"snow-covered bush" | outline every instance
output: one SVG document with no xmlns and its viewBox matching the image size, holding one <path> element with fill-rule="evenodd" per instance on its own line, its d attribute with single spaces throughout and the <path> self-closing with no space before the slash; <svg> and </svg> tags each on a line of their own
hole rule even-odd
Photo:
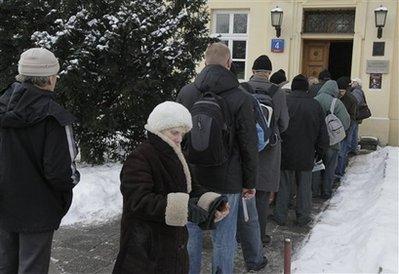
<svg viewBox="0 0 399 274">
<path fill-rule="evenodd" d="M 0 21 L 0 33 L 7 31 L 7 39 L 11 44 L 0 42 L 0 51 L 9 50 L 8 46 L 13 45 L 12 54 L 8 56 L 10 60 L 4 68 L 9 73 L 7 77 L 0 75 L 0 82 L 4 87 L 16 70 L 16 63 L 21 51 L 34 45 L 48 48 L 54 52 L 61 62 L 61 78 L 57 89 L 61 100 L 79 119 L 80 123 L 76 129 L 81 149 L 83 160 L 92 163 L 102 163 L 106 154 L 117 159 L 120 155 L 116 151 L 127 151 L 144 137 L 143 126 L 149 113 L 156 104 L 165 100 L 173 100 L 175 93 L 194 76 L 196 64 L 201 58 L 209 39 L 207 30 L 208 14 L 205 8 L 206 0 L 169 1 L 161 0 L 141 0 L 125 1 L 121 0 L 85 1 L 64 0 L 60 1 L 32 1 L 37 5 L 27 4 L 28 1 L 5 1 L 0 6 L 0 15 L 7 18 Z M 16 11 L 15 2 L 20 8 L 19 15 L 13 15 L 11 10 Z M 37 24 L 34 18 L 40 17 L 44 24 Z M 23 43 L 16 45 L 16 39 L 23 39 Z M 27 22 L 19 22 L 19 16 Z"/>
</svg>

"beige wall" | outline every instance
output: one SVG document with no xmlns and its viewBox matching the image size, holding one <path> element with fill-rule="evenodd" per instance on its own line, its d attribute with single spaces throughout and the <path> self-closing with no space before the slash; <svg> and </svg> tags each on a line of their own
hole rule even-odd
<svg viewBox="0 0 399 274">
<path fill-rule="evenodd" d="M 392 82 L 391 86 L 390 105 L 389 110 L 390 108 L 389 115 L 390 121 L 389 144 L 397 146 L 399 145 L 399 134 L 398 130 L 399 122 L 399 95 L 398 97 L 399 89 L 399 79 L 398 81 L 399 75 L 399 19 L 397 18 L 396 21 L 396 28 L 394 31 L 395 35 L 394 46 L 394 54 L 392 60 L 393 64 L 391 82 Z M 397 6 L 397 15 L 396 17 L 399 17 L 399 3 Z"/>
<path fill-rule="evenodd" d="M 363 82 L 363 88 L 365 92 L 369 106 L 372 112 L 373 117 L 364 121 L 360 128 L 360 134 L 367 135 L 378 136 L 383 144 L 388 144 L 398 145 L 398 142 L 389 142 L 390 134 L 394 132 L 394 122 L 398 120 L 398 114 L 396 109 L 396 118 L 392 117 L 393 109 L 398 107 L 397 101 L 398 85 L 393 84 L 396 78 L 396 84 L 398 74 L 397 67 L 397 59 L 395 62 L 395 54 L 397 57 L 397 51 L 394 51 L 395 40 L 398 41 L 397 29 L 398 1 L 383 1 L 380 3 L 388 8 L 387 22 L 383 30 L 383 35 L 381 39 L 377 39 L 377 31 L 374 20 L 374 9 L 379 6 L 379 2 L 371 1 L 361 4 L 362 13 L 358 15 L 367 19 L 357 25 L 358 29 L 354 30 L 361 38 L 358 49 L 361 53 L 357 59 L 360 63 L 359 69 L 359 73 Z M 366 74 L 366 64 L 367 60 L 389 60 L 390 64 L 389 73 L 383 75 L 382 89 L 379 91 L 368 89 L 369 79 L 369 74 Z M 372 52 L 373 41 L 383 41 L 386 43 L 385 48 L 385 56 L 373 57 Z"/>
<path fill-rule="evenodd" d="M 246 10 L 249 14 L 246 78 L 251 75 L 251 66 L 256 57 L 262 54 L 267 54 L 273 62 L 273 70 L 284 69 L 290 79 L 301 71 L 302 63 L 302 47 L 303 39 L 353 39 L 352 77 L 357 76 L 361 78 L 368 103 L 373 115 L 370 119 L 365 120 L 360 127 L 360 135 L 370 135 L 378 137 L 382 144 L 398 145 L 398 93 L 399 89 L 398 82 L 399 73 L 398 68 L 398 57 L 399 7 L 397 0 L 376 1 L 356 0 L 296 0 L 291 1 L 249 0 L 240 1 L 208 0 L 210 10 Z M 355 33 L 342 35 L 328 34 L 319 35 L 315 34 L 302 34 L 302 15 L 305 8 L 356 8 Z M 389 60 L 389 74 L 383 74 L 382 90 L 368 90 L 369 76 L 366 72 L 366 60 Z M 284 53 L 271 53 L 271 39 L 275 37 L 275 30 L 271 25 L 270 10 L 278 5 L 284 12 L 281 38 L 285 40 L 285 46 Z M 381 4 L 388 8 L 388 14 L 386 24 L 383 30 L 382 39 L 377 39 L 377 30 L 375 26 L 374 9 Z M 374 41 L 385 41 L 385 56 L 372 57 L 372 47 Z"/>
</svg>

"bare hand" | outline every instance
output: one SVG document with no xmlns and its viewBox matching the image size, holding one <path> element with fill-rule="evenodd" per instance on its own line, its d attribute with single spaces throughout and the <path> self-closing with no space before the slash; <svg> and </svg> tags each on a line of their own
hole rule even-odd
<svg viewBox="0 0 399 274">
<path fill-rule="evenodd" d="M 251 189 L 243 188 L 242 190 L 242 194 L 245 199 L 250 199 L 254 197 L 256 193 L 256 190 L 255 189 Z"/>
</svg>

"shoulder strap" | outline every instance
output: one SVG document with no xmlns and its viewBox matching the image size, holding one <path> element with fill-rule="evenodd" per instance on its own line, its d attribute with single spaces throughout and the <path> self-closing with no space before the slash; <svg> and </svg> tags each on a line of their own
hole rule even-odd
<svg viewBox="0 0 399 274">
<path fill-rule="evenodd" d="M 330 108 L 330 113 L 333 114 L 334 114 L 335 105 L 337 100 L 337 98 L 333 98 Z"/>
</svg>

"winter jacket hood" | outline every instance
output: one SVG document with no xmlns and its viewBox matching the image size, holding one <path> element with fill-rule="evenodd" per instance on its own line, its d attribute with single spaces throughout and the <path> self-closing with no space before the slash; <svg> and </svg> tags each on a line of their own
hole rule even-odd
<svg viewBox="0 0 399 274">
<path fill-rule="evenodd" d="M 199 90 L 203 93 L 206 92 L 211 91 L 217 94 L 229 90 L 239 87 L 239 83 L 236 77 L 230 71 L 223 67 L 219 65 L 208 65 L 202 70 L 196 78 L 194 84 L 198 90 Z"/>
<path fill-rule="evenodd" d="M 337 84 L 336 81 L 330 80 L 328 80 L 320 89 L 318 92 L 318 95 L 323 94 L 327 94 L 335 98 L 338 98 L 339 96 L 339 89 Z"/>
<path fill-rule="evenodd" d="M 318 94 L 315 98 L 320 104 L 326 116 L 330 111 L 331 104 L 334 98 L 338 98 L 339 92 L 337 83 L 333 80 L 329 80 L 323 85 Z M 350 123 L 350 117 L 344 105 L 341 100 L 337 99 L 334 110 L 334 113 L 342 123 L 345 130 L 349 129 Z M 336 144 L 331 147 L 338 150 L 339 148 L 339 144 Z"/>
<path fill-rule="evenodd" d="M 54 101 L 56 95 L 52 92 L 43 90 L 31 84 L 15 82 L 8 87 L 0 98 L 0 127 L 5 128 L 22 128 L 29 127 L 42 121 L 49 116 L 53 117 L 59 122 L 61 126 L 69 125 L 76 121 L 76 118 Z"/>
</svg>

